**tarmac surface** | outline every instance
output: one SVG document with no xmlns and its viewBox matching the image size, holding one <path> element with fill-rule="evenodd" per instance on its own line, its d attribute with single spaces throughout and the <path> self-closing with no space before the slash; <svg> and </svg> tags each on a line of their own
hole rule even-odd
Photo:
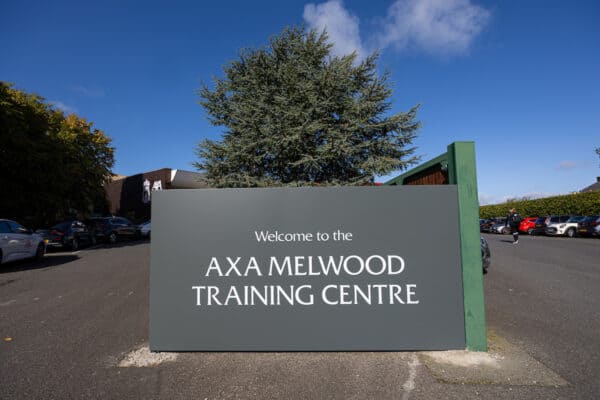
<svg viewBox="0 0 600 400">
<path fill-rule="evenodd" d="M 482 365 L 458 366 L 432 360 L 424 353 L 399 352 L 263 353 L 148 353 L 148 297 L 149 243 L 134 242 L 67 253 L 50 254 L 42 261 L 27 261 L 0 266 L 0 399 L 139 399 L 280 399 L 484 399 L 600 399 L 600 239 L 522 238 L 518 245 L 511 245 L 509 236 L 487 235 L 492 253 L 492 265 L 485 279 L 487 321 L 490 332 L 490 353 L 518 364 L 530 363 L 538 370 L 540 382 L 533 379 L 509 382 L 505 377 L 495 382 L 473 379 Z M 510 366 L 501 371 L 511 378 Z"/>
</svg>

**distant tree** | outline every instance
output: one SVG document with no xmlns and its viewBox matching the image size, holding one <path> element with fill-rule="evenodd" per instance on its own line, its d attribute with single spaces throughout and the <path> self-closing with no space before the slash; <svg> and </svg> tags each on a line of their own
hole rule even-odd
<svg viewBox="0 0 600 400">
<path fill-rule="evenodd" d="M 213 125 L 226 127 L 221 141 L 205 140 L 200 143 L 196 152 L 200 159 L 195 165 L 198 169 L 205 170 L 210 183 L 219 187 L 248 187 L 278 185 L 362 184 L 372 182 L 375 175 L 382 175 L 405 168 L 418 160 L 411 145 L 421 124 L 415 120 L 418 105 L 405 112 L 390 113 L 391 107 L 389 100 L 392 93 L 387 74 L 378 75 L 376 62 L 378 55 L 374 54 L 358 63 L 356 54 L 339 57 L 333 57 L 327 34 L 301 28 L 287 28 L 279 35 L 271 38 L 268 47 L 243 50 L 238 59 L 224 67 L 225 78 L 214 78 L 214 90 L 205 85 L 199 90 L 200 101 Z"/>
<path fill-rule="evenodd" d="M 599 147 L 595 149 L 596 154 L 600 157 L 600 147 Z"/>
<path fill-rule="evenodd" d="M 0 217 L 13 217 L 23 223 L 38 225 L 48 224 L 71 215 L 89 213 L 98 198 L 103 198 L 103 184 L 111 175 L 111 169 L 114 163 L 114 150 L 111 146 L 111 139 L 98 129 L 93 128 L 92 124 L 73 114 L 67 116 L 44 101 L 42 97 L 15 89 L 9 84 L 0 81 L 0 172 L 0 185 L 2 192 L 0 199 Z"/>
</svg>

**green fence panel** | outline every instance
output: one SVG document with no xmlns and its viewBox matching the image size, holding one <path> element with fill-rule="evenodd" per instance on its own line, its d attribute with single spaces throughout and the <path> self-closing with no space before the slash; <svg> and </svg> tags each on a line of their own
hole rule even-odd
<svg viewBox="0 0 600 400">
<path fill-rule="evenodd" d="M 480 234 L 478 226 L 479 212 L 474 142 L 454 142 L 447 147 L 447 152 L 385 183 L 387 185 L 402 185 L 406 179 L 430 167 L 440 164 L 442 169 L 447 171 L 449 184 L 457 185 L 458 197 L 462 271 L 462 279 L 463 283 L 466 343 L 467 349 L 473 351 L 487 351 L 487 346 L 482 266 L 480 243 Z"/>
</svg>

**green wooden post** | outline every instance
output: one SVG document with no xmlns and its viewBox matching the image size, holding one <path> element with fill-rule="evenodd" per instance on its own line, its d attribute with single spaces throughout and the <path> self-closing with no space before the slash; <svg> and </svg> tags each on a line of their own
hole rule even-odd
<svg viewBox="0 0 600 400">
<path fill-rule="evenodd" d="M 482 267 L 480 243 L 480 233 L 478 227 L 479 212 L 474 142 L 454 142 L 447 147 L 449 184 L 457 184 L 459 215 L 460 239 L 462 266 L 466 344 L 468 350 L 477 351 L 487 351 L 487 347 Z"/>
</svg>

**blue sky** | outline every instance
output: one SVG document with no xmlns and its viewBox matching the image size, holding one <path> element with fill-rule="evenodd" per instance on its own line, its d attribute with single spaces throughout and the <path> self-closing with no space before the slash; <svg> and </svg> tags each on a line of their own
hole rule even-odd
<svg viewBox="0 0 600 400">
<path fill-rule="evenodd" d="M 260 46 L 288 25 L 305 23 L 308 27 L 327 28 L 339 55 L 355 49 L 362 56 L 377 48 L 381 51 L 379 68 L 391 72 L 393 111 L 403 111 L 418 103 L 422 104 L 418 118 L 424 124 L 415 143 L 424 160 L 437 156 L 454 140 L 475 140 L 481 204 L 500 201 L 508 197 L 537 196 L 574 192 L 594 182 L 600 174 L 600 161 L 593 148 L 600 147 L 600 57 L 600 2 L 440 0 L 356 1 L 231 1 L 109 2 L 56 1 L 4 2 L 0 5 L 0 39 L 2 44 L 0 80 L 12 82 L 20 89 L 38 93 L 60 108 L 86 118 L 112 137 L 117 150 L 114 172 L 127 175 L 163 167 L 193 169 L 195 145 L 204 138 L 219 138 L 221 131 L 209 124 L 195 94 L 201 82 L 210 82 L 212 76 L 222 76 L 222 66 L 236 57 L 240 48 Z"/>
</svg>

